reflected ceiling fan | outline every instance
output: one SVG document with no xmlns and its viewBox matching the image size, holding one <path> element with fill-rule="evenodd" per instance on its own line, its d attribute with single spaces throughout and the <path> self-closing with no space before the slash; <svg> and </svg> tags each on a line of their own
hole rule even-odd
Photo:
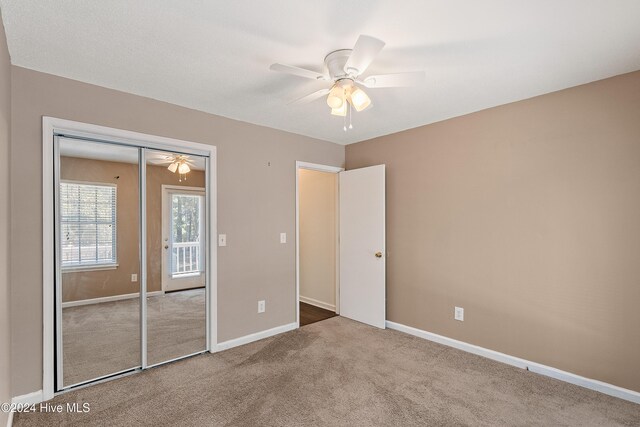
<svg viewBox="0 0 640 427">
<path fill-rule="evenodd" d="M 324 59 L 324 72 L 320 73 L 310 70 L 293 66 L 276 63 L 270 66 L 270 70 L 294 75 L 315 80 L 321 80 L 333 83 L 330 87 L 316 91 L 293 102 L 298 104 L 312 102 L 327 95 L 326 101 L 331 110 L 331 114 L 345 117 L 344 131 L 347 130 L 346 121 L 347 111 L 351 117 L 351 106 L 359 112 L 365 109 L 371 105 L 371 100 L 361 86 L 371 89 L 378 88 L 408 87 L 415 86 L 424 81 L 424 71 L 377 75 L 362 77 L 365 71 L 384 46 L 385 42 L 370 36 L 360 35 L 353 49 L 342 49 L 331 52 Z M 353 128 L 350 122 L 349 129 Z"/>
<path fill-rule="evenodd" d="M 186 176 L 194 165 L 193 161 L 187 155 L 177 154 L 167 155 L 169 154 L 160 154 L 153 158 L 148 159 L 150 164 L 167 166 L 167 168 L 170 172 L 179 174 L 179 182 L 182 182 L 183 179 L 186 180 Z"/>
</svg>

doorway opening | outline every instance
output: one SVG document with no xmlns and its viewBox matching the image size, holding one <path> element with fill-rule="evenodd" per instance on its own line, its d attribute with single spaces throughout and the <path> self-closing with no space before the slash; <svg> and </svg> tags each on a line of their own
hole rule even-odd
<svg viewBox="0 0 640 427">
<path fill-rule="evenodd" d="M 338 217 L 338 173 L 344 169 L 334 167 L 298 162 L 297 169 L 297 297 L 298 326 L 303 326 L 330 318 L 339 314 L 339 253 L 338 242 L 339 238 Z"/>
<path fill-rule="evenodd" d="M 322 320 L 322 312 L 325 318 L 337 315 L 382 329 L 386 328 L 386 284 L 385 213 L 386 197 L 385 192 L 386 170 L 385 165 L 374 165 L 345 171 L 341 168 L 296 161 L 296 288 L 295 301 L 297 326 L 305 325 L 307 319 L 303 318 L 302 309 L 309 309 L 317 313 L 308 313 L 311 321 Z M 331 282 L 336 290 L 331 294 Z"/>
</svg>

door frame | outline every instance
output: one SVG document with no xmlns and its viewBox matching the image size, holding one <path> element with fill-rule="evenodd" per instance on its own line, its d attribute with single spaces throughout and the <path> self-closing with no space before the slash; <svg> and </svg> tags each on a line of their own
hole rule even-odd
<svg viewBox="0 0 640 427">
<path fill-rule="evenodd" d="M 206 295 L 206 319 L 207 317 L 206 351 L 215 352 L 217 344 L 217 246 L 212 238 L 217 235 L 217 214 L 216 147 L 212 145 L 152 135 L 52 117 L 42 116 L 42 138 L 43 230 L 43 303 L 42 307 L 43 321 L 43 357 L 42 398 L 46 401 L 56 396 L 55 387 L 56 317 L 54 290 L 56 282 L 56 253 L 57 247 L 55 239 L 55 186 L 56 178 L 53 173 L 59 169 L 55 167 L 56 156 L 54 138 L 60 135 L 83 139 L 116 143 L 141 148 L 172 151 L 187 154 L 206 156 L 207 191 L 206 196 L 207 215 L 206 222 L 207 243 L 205 263 L 207 288 Z M 140 200 L 141 206 L 145 205 L 145 178 L 144 173 L 146 162 L 140 164 L 141 185 Z M 140 298 L 146 298 L 146 289 L 142 286 L 145 275 L 146 263 L 141 265 L 141 287 Z M 146 245 L 141 245 L 143 262 L 146 254 Z M 142 242 L 146 241 L 144 227 L 141 227 Z M 141 354 L 143 369 L 145 366 L 146 354 Z"/>
<path fill-rule="evenodd" d="M 173 190 L 180 191 L 187 193 L 197 193 L 198 195 L 202 195 L 206 198 L 206 188 L 200 187 L 184 186 L 163 184 L 161 187 L 161 204 L 162 208 L 161 221 L 162 235 L 165 231 L 165 227 L 169 225 L 166 223 L 172 220 L 166 216 L 168 211 L 169 203 L 167 196 L 168 193 Z M 168 255 L 164 253 L 161 265 L 161 288 L 162 292 L 167 292 L 165 279 L 167 278 L 166 264 Z M 206 249 L 205 247 L 200 249 Z"/>
<path fill-rule="evenodd" d="M 340 282 L 339 271 L 340 252 L 339 247 L 339 173 L 346 169 L 339 167 L 312 163 L 300 161 L 296 161 L 295 202 L 295 231 L 296 273 L 295 307 L 296 317 L 296 327 L 300 328 L 300 312 L 299 308 L 300 290 L 300 245 L 299 214 L 299 183 L 300 175 L 299 171 L 302 169 L 336 174 L 337 178 L 336 187 L 336 231 L 336 264 L 335 281 L 336 291 L 335 295 L 336 301 L 336 314 L 339 314 L 339 286 Z"/>
</svg>

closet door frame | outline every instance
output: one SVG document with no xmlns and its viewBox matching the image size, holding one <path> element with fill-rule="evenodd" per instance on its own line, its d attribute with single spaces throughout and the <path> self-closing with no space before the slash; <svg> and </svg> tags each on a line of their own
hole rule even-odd
<svg viewBox="0 0 640 427">
<path fill-rule="evenodd" d="M 62 349 L 55 344 L 59 342 L 60 328 L 55 327 L 60 323 L 58 305 L 55 299 L 61 294 L 54 289 L 59 283 L 60 270 L 56 265 L 60 255 L 56 238 L 57 216 L 54 209 L 58 206 L 56 186 L 59 182 L 59 156 L 56 139 L 59 135 L 75 139 L 124 145 L 139 149 L 140 197 L 140 211 L 145 213 L 146 203 L 146 168 L 145 149 L 151 149 L 205 157 L 206 195 L 206 254 L 205 259 L 206 289 L 205 293 L 206 307 L 206 351 L 214 353 L 217 343 L 217 247 L 216 243 L 217 226 L 216 147 L 211 145 L 145 134 L 51 117 L 43 116 L 43 297 L 43 378 L 42 401 L 53 398 L 56 393 L 56 360 L 62 361 Z M 141 369 L 147 369 L 146 340 L 146 246 L 144 238 L 140 244 L 141 278 L 140 297 L 141 323 Z M 146 237 L 145 221 L 141 218 L 140 225 L 140 238 Z"/>
</svg>

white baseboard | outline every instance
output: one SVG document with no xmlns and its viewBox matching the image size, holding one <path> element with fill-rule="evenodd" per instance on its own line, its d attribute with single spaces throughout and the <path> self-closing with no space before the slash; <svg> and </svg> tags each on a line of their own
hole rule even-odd
<svg viewBox="0 0 640 427">
<path fill-rule="evenodd" d="M 592 379 L 558 369 L 545 365 L 492 350 L 429 332 L 394 322 L 386 321 L 387 328 L 396 330 L 421 338 L 494 360 L 539 374 L 550 377 L 612 396 L 636 403 L 640 403 L 640 392 L 627 389 L 597 380 Z"/>
<path fill-rule="evenodd" d="M 23 405 L 31 405 L 38 404 L 44 401 L 44 395 L 42 390 L 38 390 L 40 391 L 32 392 L 27 394 L 14 397 L 10 400 L 12 404 Z M 12 427 L 13 421 L 14 412 L 12 410 L 8 415 L 7 423 L 7 427 Z"/>
<path fill-rule="evenodd" d="M 300 302 L 306 303 L 314 306 L 335 312 L 336 310 L 336 306 L 331 304 L 327 303 L 311 298 L 300 295 L 299 298 Z"/>
<path fill-rule="evenodd" d="M 104 297 L 88 299 L 74 301 L 62 302 L 62 308 L 66 308 L 70 307 L 102 303 L 123 300 L 128 299 L 137 298 L 141 295 L 138 293 L 133 293 L 129 294 L 126 294 Z M 164 291 L 155 291 L 151 292 L 147 292 L 147 297 L 162 295 L 164 294 Z"/>
<path fill-rule="evenodd" d="M 246 344 L 263 339 L 286 332 L 293 330 L 297 328 L 297 323 L 292 323 L 280 326 L 270 329 L 223 342 L 216 345 L 216 351 L 220 351 L 228 349 Z"/>
<path fill-rule="evenodd" d="M 12 398 L 12 403 L 19 404 L 35 404 L 43 402 L 43 390 L 33 392 L 18 396 Z"/>
</svg>

